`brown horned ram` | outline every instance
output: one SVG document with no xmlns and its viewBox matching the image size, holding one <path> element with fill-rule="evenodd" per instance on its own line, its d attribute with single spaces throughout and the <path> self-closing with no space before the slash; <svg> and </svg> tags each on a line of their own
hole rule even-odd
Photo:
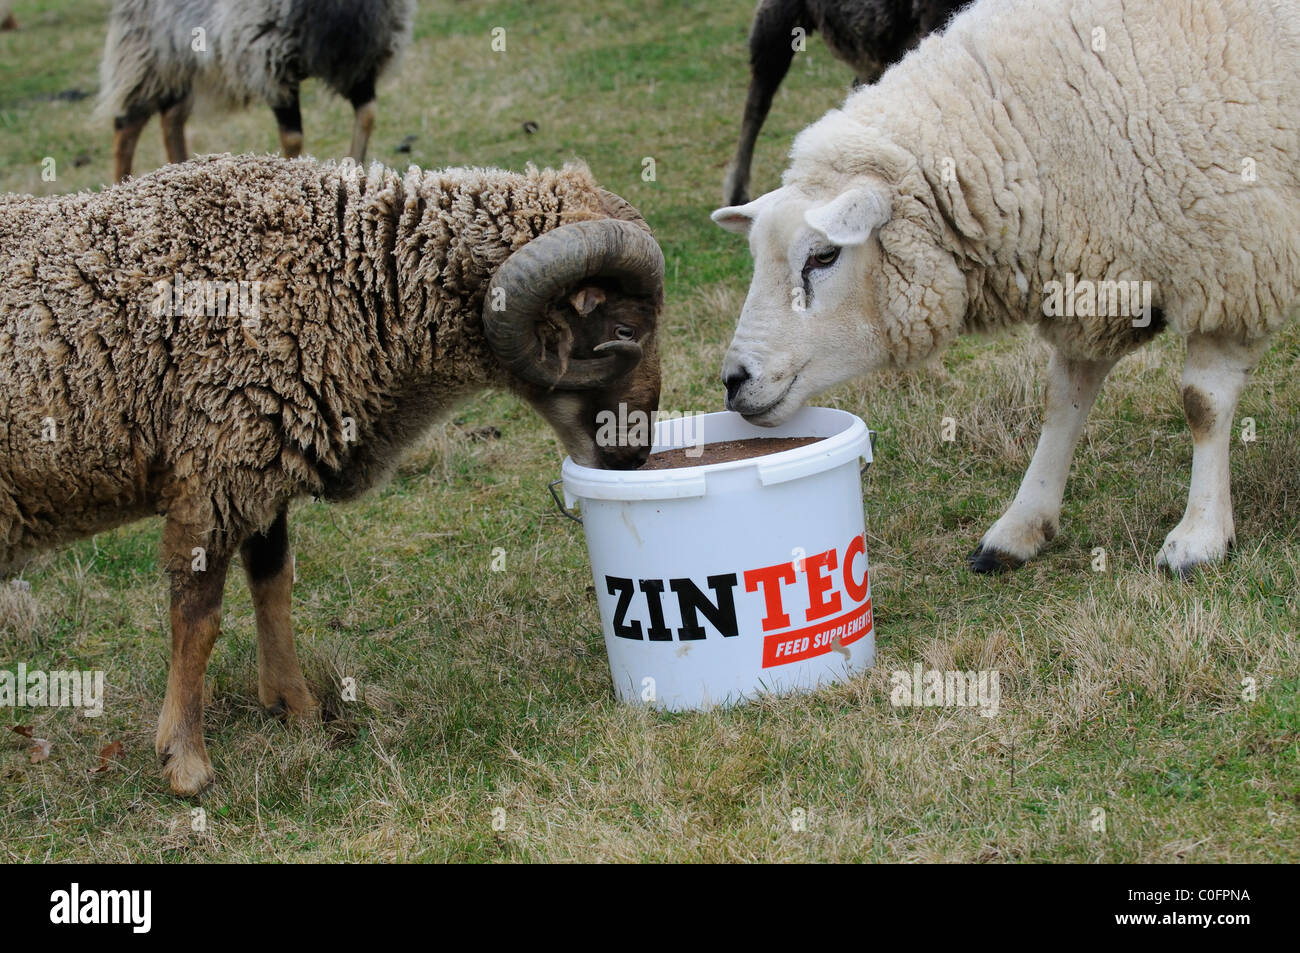
<svg viewBox="0 0 1300 953">
<path fill-rule="evenodd" d="M 454 404 L 489 386 L 513 391 L 551 422 L 569 454 L 586 465 L 625 468 L 641 464 L 649 448 L 621 438 L 616 446 L 596 446 L 597 416 L 602 410 L 655 410 L 661 385 L 654 333 L 662 305 L 663 255 L 639 214 L 577 166 L 520 173 L 477 169 L 427 171 L 225 155 L 174 166 L 104 191 L 51 198 L 7 196 L 0 203 L 0 574 L 17 569 L 33 553 L 155 513 L 164 516 L 163 557 L 171 582 L 172 663 L 156 743 L 175 792 L 193 795 L 214 778 L 202 734 L 202 678 L 219 629 L 224 576 L 239 552 L 256 606 L 260 700 L 291 715 L 311 715 L 318 706 L 299 669 L 290 620 L 291 561 L 287 533 L 287 507 L 296 497 L 351 498 L 382 481 L 409 445 Z"/>
</svg>

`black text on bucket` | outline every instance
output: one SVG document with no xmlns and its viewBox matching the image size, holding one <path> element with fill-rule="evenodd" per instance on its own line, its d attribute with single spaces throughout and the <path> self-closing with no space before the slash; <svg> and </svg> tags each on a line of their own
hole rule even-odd
<svg viewBox="0 0 1300 953">
<path fill-rule="evenodd" d="M 708 638 L 710 628 L 723 638 L 741 636 L 741 618 L 761 616 L 764 668 L 802 661 L 846 646 L 870 633 L 873 625 L 864 536 L 854 536 L 841 552 L 834 549 L 782 563 L 745 570 L 708 575 L 702 585 L 695 578 L 637 579 L 605 575 L 607 592 L 618 599 L 613 618 L 614 635 L 627 640 L 690 641 Z M 665 622 L 664 592 L 673 592 L 681 623 L 675 630 Z M 805 584 L 797 587 L 800 573 L 805 576 Z M 743 600 L 738 613 L 737 597 Z M 743 578 L 743 591 L 736 593 Z M 803 615 L 797 624 L 795 614 Z"/>
</svg>

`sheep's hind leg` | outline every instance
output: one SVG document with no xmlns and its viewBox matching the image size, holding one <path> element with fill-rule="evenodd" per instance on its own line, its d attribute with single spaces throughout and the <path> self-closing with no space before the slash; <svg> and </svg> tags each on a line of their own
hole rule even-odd
<svg viewBox="0 0 1300 953">
<path fill-rule="evenodd" d="M 220 631 L 222 596 L 230 555 L 202 549 L 200 536 L 188 531 L 179 521 L 169 517 L 164 530 L 164 553 L 171 578 L 172 655 L 167 688 L 156 737 L 156 752 L 165 760 L 164 772 L 176 794 L 194 795 L 211 783 L 215 776 L 208 757 L 203 736 L 203 696 L 204 678 L 210 654 Z"/>
<path fill-rule="evenodd" d="M 1236 540 L 1230 488 L 1229 450 L 1238 400 L 1250 374 L 1267 347 L 1266 341 L 1249 344 L 1194 333 L 1187 340 L 1187 355 L 1183 375 L 1183 404 L 1194 442 L 1192 472 L 1187 508 L 1181 522 L 1168 534 L 1156 561 L 1176 575 L 1185 576 L 1199 566 L 1221 560 Z"/>
<path fill-rule="evenodd" d="M 282 154 L 287 158 L 297 158 L 303 153 L 304 139 L 298 89 L 294 88 L 290 99 L 285 105 L 273 108 L 278 123 Z"/>
<path fill-rule="evenodd" d="M 172 163 L 181 163 L 186 161 L 189 157 L 185 136 L 185 125 L 192 109 L 193 101 L 192 95 L 187 93 L 174 100 L 163 104 L 160 110 L 160 118 L 164 146 L 168 161 Z"/>
<path fill-rule="evenodd" d="M 1085 361 L 1068 358 L 1058 350 L 1053 353 L 1048 369 L 1043 426 L 1039 442 L 1013 503 L 985 535 L 969 559 L 970 567 L 977 572 L 996 572 L 1016 567 L 1034 556 L 1055 537 L 1058 530 L 1060 509 L 1073 455 L 1087 418 L 1106 376 L 1114 365 L 1115 360 Z"/>
<path fill-rule="evenodd" d="M 358 163 L 364 162 L 369 140 L 373 130 L 377 109 L 374 76 L 359 83 L 349 92 L 348 97 L 354 108 L 354 128 L 349 155 Z"/>
<path fill-rule="evenodd" d="M 114 182 L 121 182 L 130 175 L 135 151 L 142 131 L 154 111 L 153 106 L 143 105 L 136 105 L 128 108 L 126 112 L 114 119 L 114 136 L 113 145 L 114 167 Z"/>
<path fill-rule="evenodd" d="M 241 548 L 241 556 L 255 608 L 258 634 L 259 698 L 264 706 L 273 713 L 301 717 L 313 717 L 319 713 L 319 706 L 303 677 L 296 653 L 291 618 L 291 594 L 293 579 L 293 567 L 287 531 L 287 511 L 283 509 L 267 533 L 250 537 Z"/>
</svg>

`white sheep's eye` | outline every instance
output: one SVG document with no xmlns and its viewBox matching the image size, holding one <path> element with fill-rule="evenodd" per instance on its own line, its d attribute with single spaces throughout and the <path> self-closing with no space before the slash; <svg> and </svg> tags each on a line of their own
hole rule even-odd
<svg viewBox="0 0 1300 953">
<path fill-rule="evenodd" d="M 839 256 L 841 249 L 837 245 L 832 247 L 818 251 L 810 255 L 807 261 L 806 268 L 825 268 L 835 263 Z"/>
<path fill-rule="evenodd" d="M 636 332 L 634 328 L 626 325 L 618 325 L 615 330 L 616 337 L 621 340 L 633 340 L 636 336 Z"/>
</svg>

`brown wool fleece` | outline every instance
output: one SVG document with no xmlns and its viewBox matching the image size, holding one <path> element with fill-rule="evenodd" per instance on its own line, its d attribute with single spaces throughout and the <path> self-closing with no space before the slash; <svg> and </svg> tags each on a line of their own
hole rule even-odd
<svg viewBox="0 0 1300 953">
<path fill-rule="evenodd" d="M 376 484 L 395 466 L 402 450 L 457 401 L 486 386 L 515 386 L 482 338 L 481 311 L 488 280 L 506 257 L 535 237 L 562 224 L 610 216 L 585 166 L 517 173 L 483 169 L 396 172 L 382 167 L 229 155 L 199 158 L 100 192 L 48 198 L 4 196 L 0 206 L 0 575 L 34 552 L 156 512 L 178 519 L 187 536 L 223 550 L 268 527 L 288 500 L 305 495 L 347 499 Z"/>
</svg>

